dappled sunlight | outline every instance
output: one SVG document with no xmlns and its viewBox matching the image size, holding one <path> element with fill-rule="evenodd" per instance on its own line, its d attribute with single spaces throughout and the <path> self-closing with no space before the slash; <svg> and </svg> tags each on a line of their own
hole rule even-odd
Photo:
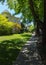
<svg viewBox="0 0 46 65">
<path fill-rule="evenodd" d="M 0 36 L 0 41 L 8 40 L 17 39 L 27 39 L 32 36 L 31 35 L 30 33 L 24 33 L 22 34 L 16 34 L 4 36 Z"/>
<path fill-rule="evenodd" d="M 29 42 L 26 44 L 24 46 L 18 56 L 16 60 L 13 65 L 43 65 L 41 59 L 41 58 L 38 52 L 36 43 L 35 40 L 37 39 L 33 39 L 34 37 L 33 35 L 32 39 L 32 43 L 31 40 L 29 44 Z"/>
<path fill-rule="evenodd" d="M 22 41 L 24 40 L 17 39 L 15 40 L 7 40 L 0 43 L 0 63 L 1 61 L 0 65 L 10 65 L 8 64 L 12 65 L 12 61 L 16 60 L 17 55 L 18 55 L 20 50 L 22 47 L 24 42 Z M 18 40 L 18 41 L 17 42 L 17 40 Z"/>
<path fill-rule="evenodd" d="M 29 40 L 30 37 L 28 37 L 29 33 L 28 33 L 26 37 L 23 37 L 22 34 L 17 34 L 6 36 L 0 36 L 0 65 L 12 65 L 12 64 L 16 59 L 20 51 L 26 42 L 28 40 Z M 23 35 L 25 35 L 24 33 Z M 31 35 L 30 34 L 30 36 L 31 36 Z"/>
</svg>

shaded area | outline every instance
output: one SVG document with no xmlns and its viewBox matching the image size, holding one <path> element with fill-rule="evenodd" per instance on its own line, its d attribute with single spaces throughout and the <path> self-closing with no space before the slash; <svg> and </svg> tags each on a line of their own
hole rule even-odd
<svg viewBox="0 0 46 65">
<path fill-rule="evenodd" d="M 12 65 L 13 61 L 15 61 L 17 56 L 18 56 L 19 53 L 21 49 L 25 42 L 24 40 L 18 39 L 15 39 L 11 40 L 7 40 L 0 42 L 0 65 Z"/>
<path fill-rule="evenodd" d="M 28 34 L 23 34 L 20 36 L 25 37 L 31 37 L 33 35 L 29 34 L 27 35 Z"/>
<path fill-rule="evenodd" d="M 26 42 L 28 43 L 26 44 L 25 45 L 19 54 L 16 60 L 17 61 L 14 61 L 13 65 L 44 65 L 42 62 L 42 61 L 37 49 L 37 43 L 36 45 L 37 41 L 37 37 L 33 36 L 30 40 L 31 41 Z"/>
</svg>

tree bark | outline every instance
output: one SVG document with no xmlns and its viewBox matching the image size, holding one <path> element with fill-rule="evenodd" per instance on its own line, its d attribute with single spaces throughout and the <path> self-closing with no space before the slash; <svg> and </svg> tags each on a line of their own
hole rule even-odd
<svg viewBox="0 0 46 65">
<path fill-rule="evenodd" d="M 46 0 L 44 0 L 44 21 L 42 29 L 43 32 L 42 37 L 42 54 L 44 62 L 44 65 L 46 65 Z"/>
<path fill-rule="evenodd" d="M 32 14 L 34 17 L 35 22 L 36 22 L 37 27 L 36 31 L 37 29 L 37 34 L 39 34 L 39 24 L 40 24 L 42 31 L 42 43 L 40 43 L 42 47 L 41 48 L 41 53 L 42 51 L 41 57 L 44 61 L 44 65 L 46 65 L 46 0 L 44 0 L 44 23 L 40 23 L 39 17 L 38 14 L 37 15 L 34 9 L 34 7 L 33 0 L 29 0 L 30 8 L 32 12 Z M 41 26 L 41 24 L 42 24 L 42 25 Z"/>
</svg>

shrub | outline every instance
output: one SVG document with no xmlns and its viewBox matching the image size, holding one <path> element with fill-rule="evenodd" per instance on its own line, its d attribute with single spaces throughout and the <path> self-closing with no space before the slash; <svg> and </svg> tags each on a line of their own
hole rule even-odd
<svg viewBox="0 0 46 65">
<path fill-rule="evenodd" d="M 3 35 L 10 34 L 11 31 L 9 30 L 11 29 L 10 26 L 9 28 L 7 24 L 3 25 L 5 24 L 0 24 L 0 34 Z"/>
<path fill-rule="evenodd" d="M 7 30 L 6 29 L 6 24 L 8 20 L 8 19 L 4 17 L 4 16 L 0 14 L 0 35 L 2 35 L 6 34 Z"/>
<path fill-rule="evenodd" d="M 14 23 L 14 28 L 13 26 L 14 33 L 20 33 L 21 31 L 21 24 L 17 23 Z"/>
<path fill-rule="evenodd" d="M 0 14 L 0 35 L 4 35 L 16 33 L 20 33 L 21 29 L 21 25 L 17 23 L 8 21 L 8 19 L 4 17 L 4 16 Z"/>
</svg>

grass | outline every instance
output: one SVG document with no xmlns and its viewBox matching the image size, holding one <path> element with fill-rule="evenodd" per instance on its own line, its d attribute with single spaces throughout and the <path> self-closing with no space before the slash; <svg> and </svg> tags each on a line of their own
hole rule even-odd
<svg viewBox="0 0 46 65">
<path fill-rule="evenodd" d="M 15 34 L 7 36 L 0 36 L 0 65 L 12 65 L 13 61 L 15 61 L 19 53 L 23 46 L 26 42 L 28 39 L 29 41 L 30 36 L 31 38 L 31 33 L 25 33 L 21 34 Z"/>
<path fill-rule="evenodd" d="M 0 42 L 6 40 L 18 39 L 26 39 L 30 37 L 31 33 L 25 33 L 21 34 L 16 34 L 5 36 L 0 36 Z"/>
</svg>

